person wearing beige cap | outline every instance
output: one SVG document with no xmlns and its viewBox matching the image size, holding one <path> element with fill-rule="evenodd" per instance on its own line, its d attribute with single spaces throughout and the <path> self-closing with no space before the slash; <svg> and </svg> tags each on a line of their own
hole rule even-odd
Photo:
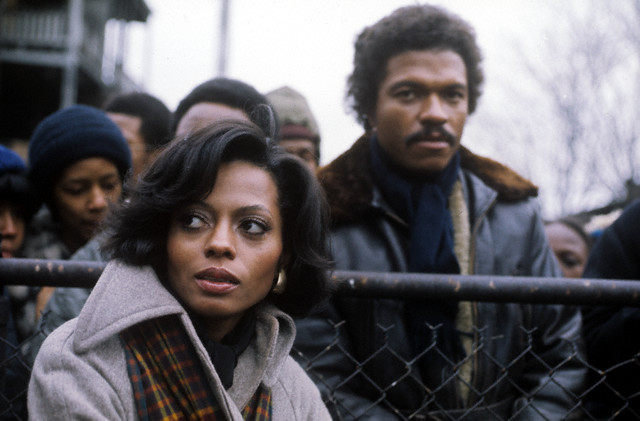
<svg viewBox="0 0 640 421">
<path fill-rule="evenodd" d="M 273 107 L 277 118 L 280 129 L 276 141 L 286 151 L 303 159 L 315 173 L 320 161 L 320 137 L 317 123 L 306 100 L 301 94 L 290 87 L 284 86 L 265 94 L 267 98 Z"/>
</svg>

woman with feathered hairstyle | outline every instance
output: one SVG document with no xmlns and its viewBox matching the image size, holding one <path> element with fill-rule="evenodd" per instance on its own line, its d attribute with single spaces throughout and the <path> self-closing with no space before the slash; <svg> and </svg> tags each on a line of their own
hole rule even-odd
<svg viewBox="0 0 640 421">
<path fill-rule="evenodd" d="M 58 418 L 154 419 L 175 416 L 223 419 L 330 419 L 316 388 L 289 354 L 296 331 L 291 316 L 303 316 L 328 293 L 326 240 L 327 220 L 324 199 L 315 178 L 301 161 L 270 145 L 262 131 L 251 123 L 236 121 L 212 125 L 184 139 L 176 139 L 163 151 L 128 194 L 128 199 L 110 218 L 107 248 L 114 260 L 109 263 L 78 317 L 59 328 L 46 339 L 35 361 L 29 392 L 29 414 L 37 419 Z"/>
</svg>

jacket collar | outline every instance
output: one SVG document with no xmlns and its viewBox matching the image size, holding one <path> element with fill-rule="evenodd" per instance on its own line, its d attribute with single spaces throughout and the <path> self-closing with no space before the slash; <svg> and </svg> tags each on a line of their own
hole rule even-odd
<svg viewBox="0 0 640 421">
<path fill-rule="evenodd" d="M 78 317 L 74 337 L 74 350 L 79 353 L 85 352 L 118 334 L 129 327 L 146 320 L 173 314 L 179 315 L 188 333 L 193 339 L 200 354 L 207 355 L 204 347 L 199 341 L 194 327 L 185 310 L 161 283 L 151 266 L 133 267 L 116 260 L 108 263 Z M 292 346 L 295 335 L 295 326 L 292 318 L 271 304 L 266 302 L 258 305 L 256 313 L 256 330 L 254 339 L 247 350 L 241 354 L 234 378 L 234 385 L 228 393 L 243 395 L 251 392 L 251 387 L 245 388 L 251 383 L 256 389 L 261 380 L 268 386 L 275 382 Z M 235 381 L 235 376 L 245 377 L 243 381 Z M 246 386 L 241 391 L 239 385 Z"/>
<path fill-rule="evenodd" d="M 352 147 L 329 164 L 319 169 L 318 177 L 325 190 L 331 211 L 333 225 L 338 225 L 354 222 L 364 215 L 372 204 L 374 187 L 371 175 L 371 166 L 369 152 L 368 136 L 366 133 L 354 143 Z M 512 202 L 519 201 L 529 197 L 537 196 L 538 188 L 531 182 L 504 165 L 488 158 L 476 155 L 462 146 L 460 152 L 462 169 L 475 175 L 498 194 L 500 200 Z"/>
<path fill-rule="evenodd" d="M 162 285 L 151 267 L 135 267 L 126 265 L 118 261 L 112 261 L 107 265 L 78 316 L 74 344 L 77 351 L 81 352 L 94 346 L 125 329 L 146 320 L 172 314 L 183 314 L 186 318 L 186 312 L 172 295 Z"/>
</svg>

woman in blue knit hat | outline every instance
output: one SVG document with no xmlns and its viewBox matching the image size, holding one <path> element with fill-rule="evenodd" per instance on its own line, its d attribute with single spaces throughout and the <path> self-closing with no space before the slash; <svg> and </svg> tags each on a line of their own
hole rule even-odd
<svg viewBox="0 0 640 421">
<path fill-rule="evenodd" d="M 106 213 L 108 204 L 119 199 L 125 176 L 131 165 L 130 151 L 119 129 L 101 110 L 83 105 L 75 105 L 59 111 L 47 117 L 37 126 L 30 140 L 28 154 L 30 179 L 47 206 L 36 215 L 34 235 L 29 237 L 26 252 L 29 258 L 66 259 L 93 237 Z"/>
<path fill-rule="evenodd" d="M 55 112 L 38 124 L 29 142 L 28 159 L 29 166 L 28 171 L 29 178 L 45 204 L 32 221 L 25 244 L 24 255 L 29 258 L 52 259 L 67 259 L 96 234 L 106 214 L 109 203 L 117 201 L 120 197 L 125 177 L 131 166 L 131 155 L 127 144 L 119 128 L 99 109 L 83 105 L 74 105 Z M 44 287 L 39 294 L 36 315 L 46 302 L 53 289 Z"/>
</svg>

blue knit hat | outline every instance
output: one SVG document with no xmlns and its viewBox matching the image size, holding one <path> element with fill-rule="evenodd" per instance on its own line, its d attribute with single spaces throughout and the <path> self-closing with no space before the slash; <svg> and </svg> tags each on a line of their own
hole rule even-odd
<svg viewBox="0 0 640 421">
<path fill-rule="evenodd" d="M 22 205 L 22 213 L 25 221 L 29 222 L 31 218 L 41 205 L 41 201 L 28 180 L 27 175 L 27 169 L 22 157 L 12 150 L 0 145 L 0 199 L 12 203 Z"/>
<path fill-rule="evenodd" d="M 50 193 L 52 184 L 56 181 L 62 171 L 71 164 L 84 159 L 94 157 L 102 157 L 112 162 L 117 167 L 122 180 L 131 166 L 131 156 L 129 148 L 118 126 L 110 120 L 104 112 L 96 108 L 84 105 L 74 105 L 58 111 L 45 118 L 36 128 L 30 140 L 28 153 L 29 167 L 29 176 L 32 182 L 41 193 L 45 195 Z"/>
<path fill-rule="evenodd" d="M 0 145 L 0 175 L 7 173 L 22 173 L 26 172 L 26 166 L 23 160 L 17 153 L 10 149 L 4 146 Z"/>
</svg>

